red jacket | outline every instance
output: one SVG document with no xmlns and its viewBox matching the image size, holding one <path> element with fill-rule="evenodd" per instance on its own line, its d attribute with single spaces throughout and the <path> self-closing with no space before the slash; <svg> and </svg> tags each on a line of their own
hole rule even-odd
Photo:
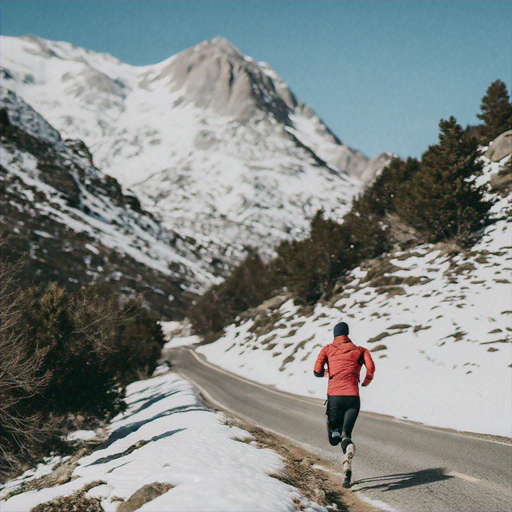
<svg viewBox="0 0 512 512">
<path fill-rule="evenodd" d="M 332 396 L 340 395 L 347 396 L 359 396 L 359 376 L 363 363 L 366 367 L 366 375 L 362 385 L 366 386 L 372 381 L 375 370 L 375 365 L 369 351 L 363 347 L 359 347 L 353 344 L 348 336 L 343 335 L 335 338 L 332 343 L 327 345 L 322 348 L 315 364 L 314 370 L 315 374 L 322 374 L 326 363 L 329 378 L 327 395 Z"/>
</svg>

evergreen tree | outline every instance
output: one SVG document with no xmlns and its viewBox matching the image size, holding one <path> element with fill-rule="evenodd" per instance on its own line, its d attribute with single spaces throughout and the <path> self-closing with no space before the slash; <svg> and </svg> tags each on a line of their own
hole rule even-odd
<svg viewBox="0 0 512 512">
<path fill-rule="evenodd" d="M 355 213 L 358 210 L 364 210 L 359 213 L 366 214 L 372 214 L 383 217 L 387 214 L 394 212 L 395 197 L 400 187 L 416 173 L 419 167 L 419 162 L 413 158 L 409 158 L 405 161 L 398 157 L 394 157 L 391 161 L 376 178 L 369 188 L 364 193 L 362 198 L 354 202 L 351 213 Z"/>
<path fill-rule="evenodd" d="M 476 116 L 485 123 L 479 127 L 479 133 L 480 139 L 483 144 L 487 145 L 499 135 L 504 132 L 511 129 L 512 113 L 512 106 L 506 86 L 504 82 L 498 79 L 489 86 L 481 102 L 481 113 Z"/>
<path fill-rule="evenodd" d="M 339 223 L 331 219 L 325 219 L 322 209 L 316 213 L 311 222 L 310 233 L 309 237 L 302 241 L 285 241 L 277 249 L 278 257 L 276 263 L 276 272 L 283 276 L 284 283 L 294 296 L 296 301 L 301 304 L 314 304 L 325 294 L 330 292 L 336 280 L 349 266 L 350 254 L 347 235 Z"/>
<path fill-rule="evenodd" d="M 258 305 L 272 296 L 273 292 L 280 286 L 281 281 L 274 271 L 272 266 L 264 263 L 255 250 L 249 250 L 248 255 L 232 272 L 222 283 L 213 286 L 192 305 L 187 315 L 190 320 L 195 333 L 206 336 L 220 334 L 223 328 L 235 319 L 237 315 L 250 308 Z"/>
<path fill-rule="evenodd" d="M 364 194 L 361 197 L 355 200 L 350 211 L 345 215 L 342 227 L 343 231 L 347 237 L 348 261 L 347 268 L 353 268 L 357 266 L 366 259 L 371 259 L 378 256 L 387 250 L 390 246 L 388 239 L 388 231 L 383 216 L 374 206 L 372 194 Z M 386 198 L 386 196 L 381 196 L 381 198 Z"/>
<path fill-rule="evenodd" d="M 467 244 L 469 235 L 487 224 L 489 212 L 492 202 L 484 199 L 485 186 L 477 186 L 473 179 L 482 173 L 482 164 L 478 161 L 479 156 L 477 140 L 466 133 L 453 116 L 448 120 L 440 120 L 440 128 L 439 143 L 429 147 L 422 157 L 419 171 L 401 188 L 395 203 L 396 212 L 407 222 L 423 234 L 427 241 L 434 242 L 450 239 L 454 239 L 461 244 Z"/>
</svg>

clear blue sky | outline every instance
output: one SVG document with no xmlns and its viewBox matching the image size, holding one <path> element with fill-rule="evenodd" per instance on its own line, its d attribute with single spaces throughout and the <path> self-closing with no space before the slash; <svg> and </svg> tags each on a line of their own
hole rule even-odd
<svg viewBox="0 0 512 512">
<path fill-rule="evenodd" d="M 298 97 L 311 106 L 344 142 L 372 156 L 387 149 L 403 156 L 418 156 L 437 140 L 439 119 L 454 115 L 463 126 L 476 123 L 481 99 L 490 83 L 499 77 L 507 84 L 510 93 L 512 58 L 512 3 L 508 0 L 153 0 L 0 0 L 0 30 L 2 34 L 16 36 L 30 34 L 53 40 L 64 40 L 96 51 L 109 53 L 130 64 L 141 65 L 159 62 L 190 46 L 219 35 L 227 38 L 246 54 L 269 63 L 287 82 Z"/>
</svg>

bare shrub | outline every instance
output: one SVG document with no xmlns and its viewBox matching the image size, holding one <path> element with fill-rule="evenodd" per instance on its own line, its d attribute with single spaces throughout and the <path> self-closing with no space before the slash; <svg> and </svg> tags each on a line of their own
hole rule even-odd
<svg viewBox="0 0 512 512">
<path fill-rule="evenodd" d="M 126 408 L 123 400 L 125 387 L 131 381 L 151 375 L 156 367 L 164 342 L 163 333 L 154 318 L 136 300 L 120 307 L 118 298 L 105 296 L 92 287 L 83 287 L 78 294 L 71 294 L 52 282 L 45 287 L 22 288 L 17 280 L 22 264 L 11 264 L 2 259 L 1 270 L 1 344 L 0 377 L 1 381 L 0 424 L 0 454 L 2 458 L 2 478 L 54 449 L 67 448 L 61 436 L 72 426 L 68 419 L 70 415 L 82 415 L 90 422 L 107 419 Z"/>
<path fill-rule="evenodd" d="M 41 445 L 55 431 L 55 422 L 48 422 L 43 425 L 41 412 L 36 411 L 27 411 L 24 406 L 26 401 L 41 392 L 48 383 L 50 375 L 41 371 L 46 352 L 34 346 L 20 327 L 23 322 L 23 313 L 28 304 L 25 296 L 17 292 L 15 286 L 16 276 L 21 264 L 14 265 L 2 261 L 0 273 L 1 287 L 0 317 L 1 323 L 0 346 L 1 355 L 0 364 L 0 428 L 0 454 L 2 458 L 2 473 L 20 465 L 28 458 L 28 454 Z"/>
<path fill-rule="evenodd" d="M 96 497 L 88 497 L 84 495 L 93 488 L 100 485 L 103 485 L 107 482 L 101 481 L 94 481 L 84 486 L 83 488 L 68 496 L 62 496 L 50 501 L 42 503 L 31 509 L 31 512 L 103 512 L 104 510 L 101 504 L 101 499 Z"/>
</svg>

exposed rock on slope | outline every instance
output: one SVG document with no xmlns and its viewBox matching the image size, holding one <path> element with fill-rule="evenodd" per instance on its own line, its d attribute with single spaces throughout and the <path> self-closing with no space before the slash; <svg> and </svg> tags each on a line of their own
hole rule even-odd
<svg viewBox="0 0 512 512">
<path fill-rule="evenodd" d="M 497 137 L 494 141 L 492 141 L 485 155 L 487 158 L 493 162 L 498 162 L 508 155 L 510 155 L 512 151 L 512 130 L 508 130 L 502 134 Z"/>
</svg>

